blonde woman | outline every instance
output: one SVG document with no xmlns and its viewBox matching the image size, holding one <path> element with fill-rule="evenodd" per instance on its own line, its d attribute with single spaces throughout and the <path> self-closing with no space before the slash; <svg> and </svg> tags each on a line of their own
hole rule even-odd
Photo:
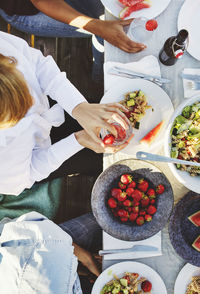
<svg viewBox="0 0 200 294">
<path fill-rule="evenodd" d="M 127 128 L 127 120 L 124 114 L 120 110 L 122 106 L 115 104 L 102 105 L 94 104 L 89 104 L 76 88 L 74 87 L 66 77 L 65 73 L 60 72 L 52 57 L 45 57 L 37 50 L 29 47 L 24 40 L 8 34 L 0 32 L 0 164 L 0 194 L 18 195 L 26 188 L 30 188 L 35 182 L 46 178 L 69 158 L 76 153 L 86 147 L 98 153 L 107 152 L 116 152 L 125 147 L 128 143 L 124 144 L 117 148 L 104 146 L 98 135 L 100 128 L 105 127 L 116 136 L 116 130 L 106 122 L 112 117 L 120 122 L 123 127 Z M 84 129 L 73 134 L 51 145 L 50 133 L 52 126 L 60 126 L 64 121 L 64 110 L 74 117 Z M 57 102 L 54 106 L 50 108 L 47 95 Z"/>
</svg>

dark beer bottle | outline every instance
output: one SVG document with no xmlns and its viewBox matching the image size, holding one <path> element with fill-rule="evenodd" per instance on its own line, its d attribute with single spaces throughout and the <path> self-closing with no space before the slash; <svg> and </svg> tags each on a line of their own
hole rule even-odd
<svg viewBox="0 0 200 294">
<path fill-rule="evenodd" d="M 168 66 L 173 65 L 177 62 L 178 59 L 182 57 L 187 48 L 188 42 L 188 31 L 183 29 L 183 30 L 180 31 L 177 36 L 173 36 L 167 39 L 164 45 L 159 54 L 159 58 L 160 60 L 163 64 Z"/>
</svg>

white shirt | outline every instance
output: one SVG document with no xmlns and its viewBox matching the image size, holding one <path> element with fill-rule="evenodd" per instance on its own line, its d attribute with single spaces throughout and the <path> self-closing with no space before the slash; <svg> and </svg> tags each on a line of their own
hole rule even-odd
<svg viewBox="0 0 200 294">
<path fill-rule="evenodd" d="M 36 212 L 32 212 L 21 216 L 15 220 L 0 226 L 0 294 L 82 294 L 80 283 L 77 273 L 77 259 L 73 253 L 72 238 L 58 226 L 44 216 Z"/>
<path fill-rule="evenodd" d="M 80 93 L 70 82 L 66 77 L 66 74 L 61 72 L 51 56 L 44 57 L 40 51 L 30 47 L 24 40 L 6 33 L 0 32 L 0 53 L 6 56 L 13 56 L 17 59 L 18 63 L 17 67 L 23 74 L 35 102 L 24 118 L 19 121 L 14 127 L 0 130 L 0 193 L 5 194 L 18 195 L 26 188 L 30 188 L 35 181 L 39 181 L 47 177 L 52 172 L 58 168 L 63 162 L 83 148 L 77 141 L 73 134 L 58 142 L 52 145 L 50 139 L 50 131 L 52 126 L 58 126 L 64 122 L 64 109 L 71 115 L 75 106 L 86 101 Z M 50 109 L 48 99 L 46 95 L 59 102 Z"/>
</svg>

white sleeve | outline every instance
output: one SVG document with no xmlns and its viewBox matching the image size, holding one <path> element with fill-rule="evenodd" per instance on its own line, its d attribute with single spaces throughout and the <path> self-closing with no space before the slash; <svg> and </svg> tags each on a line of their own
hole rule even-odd
<svg viewBox="0 0 200 294">
<path fill-rule="evenodd" d="M 66 160 L 84 148 L 84 147 L 79 144 L 74 135 L 75 134 L 73 134 L 65 138 L 45 149 L 39 149 L 33 150 L 32 157 L 30 175 L 31 173 L 31 180 L 35 181 L 39 181 L 43 179 L 48 177 L 50 173 L 54 171 Z"/>
<path fill-rule="evenodd" d="M 27 59 L 36 75 L 42 91 L 45 95 L 49 95 L 53 100 L 57 101 L 60 106 L 64 109 L 72 116 L 72 111 L 75 107 L 77 105 L 83 102 L 87 102 L 83 96 L 72 84 L 67 78 L 65 72 L 61 72 L 54 60 L 51 56 L 44 57 L 40 50 L 35 49 L 30 47 L 27 42 L 20 38 L 6 33 L 0 32 L 0 38 L 4 40 L 13 46 Z"/>
</svg>

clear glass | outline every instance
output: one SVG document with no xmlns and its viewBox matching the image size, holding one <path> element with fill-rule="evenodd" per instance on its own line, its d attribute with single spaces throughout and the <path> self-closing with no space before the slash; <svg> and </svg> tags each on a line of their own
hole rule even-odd
<svg viewBox="0 0 200 294">
<path fill-rule="evenodd" d="M 146 24 L 148 20 L 148 19 L 144 17 L 139 17 L 141 18 L 135 18 L 131 23 L 127 32 L 127 36 L 132 40 L 136 42 L 143 43 L 147 42 L 150 38 L 151 39 L 154 33 L 154 29 L 153 31 L 150 31 L 146 29 Z"/>
<path fill-rule="evenodd" d="M 112 124 L 114 127 L 115 125 L 118 132 L 118 137 L 116 137 L 112 145 L 114 146 L 118 146 L 124 143 L 129 139 L 132 134 L 133 130 L 131 125 L 129 125 L 128 129 L 125 130 L 120 124 L 113 120 L 114 121 L 108 121 L 108 123 Z M 106 135 L 110 134 L 111 133 L 107 130 L 102 128 L 100 132 L 100 136 L 102 139 L 102 140 L 104 139 Z M 120 137 L 119 133 L 119 131 L 122 135 Z"/>
</svg>

